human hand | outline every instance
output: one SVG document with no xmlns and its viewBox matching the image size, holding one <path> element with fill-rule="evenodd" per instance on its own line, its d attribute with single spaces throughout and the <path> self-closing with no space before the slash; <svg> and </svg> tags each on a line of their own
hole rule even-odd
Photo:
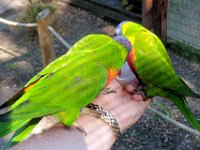
<svg viewBox="0 0 200 150">
<path fill-rule="evenodd" d="M 110 113 L 115 117 L 119 125 L 121 132 L 123 132 L 130 127 L 136 123 L 141 117 L 144 113 L 147 107 L 151 101 L 151 99 L 143 100 L 142 96 L 138 95 L 133 95 L 131 94 L 133 90 L 133 89 L 137 88 L 138 84 L 137 80 L 133 80 L 132 84 L 128 84 L 127 86 L 123 87 L 122 86 L 117 80 L 113 80 L 113 82 L 112 82 L 107 86 L 116 91 L 116 93 L 112 93 L 98 96 L 92 103 L 96 104 L 102 107 Z M 115 141 L 115 137 L 113 132 L 111 128 L 104 122 L 102 120 L 89 115 L 85 115 L 81 113 L 77 121 L 80 126 L 85 132 L 88 136 L 85 136 L 85 141 L 88 150 L 103 150 L 101 149 L 107 150 L 111 148 Z"/>
<path fill-rule="evenodd" d="M 115 80 L 108 86 L 112 88 L 111 89 L 116 91 L 116 93 L 113 93 L 105 95 L 101 95 L 96 98 L 93 102 L 95 104 L 97 104 L 110 112 L 117 120 L 121 130 L 121 132 L 123 132 L 128 128 L 136 123 L 141 117 L 144 113 L 147 107 L 151 101 L 151 99 L 149 99 L 143 100 L 142 96 L 140 95 L 134 94 L 136 95 L 131 95 L 132 90 L 138 87 L 137 82 L 132 82 L 134 83 L 130 84 L 123 88 L 119 83 L 119 82 Z"/>
</svg>

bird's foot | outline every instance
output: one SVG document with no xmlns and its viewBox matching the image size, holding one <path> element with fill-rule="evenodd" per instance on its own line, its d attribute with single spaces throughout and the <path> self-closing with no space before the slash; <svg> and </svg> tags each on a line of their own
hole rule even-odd
<svg viewBox="0 0 200 150">
<path fill-rule="evenodd" d="M 142 89 L 135 89 L 132 91 L 132 95 L 137 94 L 141 95 L 143 99 L 143 100 L 147 99 L 147 97 L 145 93 Z"/>
<path fill-rule="evenodd" d="M 75 121 L 73 124 L 74 127 L 78 130 L 85 136 L 87 136 L 87 134 L 84 128 L 83 128 L 78 124 L 79 123 Z"/>
<path fill-rule="evenodd" d="M 111 87 L 107 87 L 103 89 L 99 94 L 100 95 L 105 95 L 113 93 L 118 93 L 116 91 L 111 89 Z"/>
</svg>

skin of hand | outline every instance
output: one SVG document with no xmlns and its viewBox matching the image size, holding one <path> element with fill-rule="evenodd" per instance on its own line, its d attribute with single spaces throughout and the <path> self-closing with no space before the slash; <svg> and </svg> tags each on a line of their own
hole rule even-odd
<svg viewBox="0 0 200 150">
<path fill-rule="evenodd" d="M 97 104 L 107 110 L 113 115 L 115 116 L 119 124 L 121 131 L 123 132 L 128 128 L 130 127 L 138 121 L 144 113 L 148 105 L 150 104 L 151 100 L 152 99 L 149 99 L 143 100 L 142 96 L 137 94 L 133 95 L 131 94 L 133 90 L 134 89 L 138 87 L 138 86 L 137 82 L 133 82 L 133 83 L 126 86 L 127 87 L 123 87 L 115 80 L 108 86 L 111 87 L 113 91 L 114 90 L 117 92 L 106 95 L 101 95 L 94 100 L 93 103 Z"/>
<path fill-rule="evenodd" d="M 106 123 L 99 119 L 89 115 L 80 114 L 80 115 L 77 121 L 81 128 L 83 128 L 88 135 L 82 135 L 81 132 L 73 128 L 74 127 L 67 128 L 62 125 L 52 127 L 43 133 L 38 135 L 34 135 L 10 149 L 14 150 L 18 150 L 22 149 L 27 150 L 38 149 L 44 150 L 65 149 L 72 150 L 70 149 L 77 150 L 81 149 L 86 150 L 109 150 L 112 146 L 116 140 L 115 139 L 114 134 L 110 127 Z M 133 89 L 137 88 L 138 84 L 139 83 L 135 82 L 124 87 L 121 86 L 118 81 L 114 80 L 108 87 L 110 87 L 117 92 L 105 95 L 101 95 L 96 98 L 92 103 L 97 104 L 102 107 L 110 113 L 116 118 L 120 128 L 122 133 L 123 132 L 130 127 L 136 123 L 141 117 L 144 113 L 147 107 L 151 101 L 151 99 L 143 100 L 142 96 L 138 95 L 132 95 L 131 93 Z"/>
<path fill-rule="evenodd" d="M 115 80 L 107 87 L 111 87 L 111 89 L 116 91 L 116 93 L 113 93 L 105 95 L 101 95 L 96 98 L 93 102 L 93 103 L 98 105 L 102 107 L 110 113 L 116 118 L 122 133 L 127 129 L 136 123 L 141 117 L 144 113 L 147 107 L 150 103 L 152 99 L 148 99 L 144 100 L 143 99 L 141 95 L 133 95 L 131 94 L 133 90 L 134 89 L 138 87 L 138 83 L 137 81 L 133 81 L 133 83 L 126 86 L 127 87 L 122 87 L 117 80 Z M 111 148 L 115 141 L 115 138 L 113 132 L 109 126 L 101 120 L 88 115 L 80 115 L 80 116 L 77 121 L 78 121 L 79 125 L 86 131 L 87 135 L 85 138 L 86 145 L 90 145 L 87 147 L 92 150 L 104 149 L 106 150 Z M 102 138 L 100 143 L 96 142 L 97 136 Z M 106 135 L 102 137 L 100 136 L 104 133 L 106 133 Z M 94 136 L 94 130 L 96 134 Z M 106 145 L 104 144 L 102 143 L 106 143 Z"/>
</svg>

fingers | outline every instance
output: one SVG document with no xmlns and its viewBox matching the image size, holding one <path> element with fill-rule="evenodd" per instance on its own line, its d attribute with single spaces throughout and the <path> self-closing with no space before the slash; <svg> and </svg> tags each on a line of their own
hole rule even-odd
<svg viewBox="0 0 200 150">
<path fill-rule="evenodd" d="M 143 97 L 142 96 L 138 94 L 134 94 L 132 97 L 133 100 L 138 101 L 144 101 Z"/>
<path fill-rule="evenodd" d="M 126 86 L 125 91 L 130 94 L 132 93 L 132 92 L 135 88 L 131 85 L 130 84 Z"/>
<path fill-rule="evenodd" d="M 149 98 L 144 101 L 142 101 L 140 102 L 143 108 L 146 109 L 148 106 L 152 101 L 152 100 L 153 99 Z"/>
<path fill-rule="evenodd" d="M 132 95 L 133 94 L 133 92 L 135 88 L 131 85 L 127 85 L 125 91 L 129 94 L 133 96 L 132 97 L 132 99 L 138 101 L 142 101 L 145 99 L 141 96 L 143 95 L 136 94 Z"/>
</svg>

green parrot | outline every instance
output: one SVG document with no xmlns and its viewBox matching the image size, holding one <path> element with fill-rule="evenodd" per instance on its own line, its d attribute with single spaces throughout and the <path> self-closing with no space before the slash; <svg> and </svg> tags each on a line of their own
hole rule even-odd
<svg viewBox="0 0 200 150">
<path fill-rule="evenodd" d="M 130 21 L 126 21 L 119 24 L 116 28 L 116 35 L 120 35 L 125 37 L 131 42 L 132 46 L 132 51 L 128 55 L 128 63 L 132 70 L 135 74 L 140 82 L 143 86 L 143 91 L 146 95 L 148 97 L 160 96 L 168 99 L 173 102 L 191 124 L 195 128 L 200 132 L 200 125 L 199 123 L 191 111 L 187 102 L 185 96 L 191 97 L 195 97 L 200 98 L 200 95 L 192 91 L 176 73 L 173 68 L 172 63 L 168 54 L 164 46 L 159 38 L 154 34 L 145 28 L 141 25 Z"/>
<path fill-rule="evenodd" d="M 84 37 L 74 44 L 74 45 L 68 52 L 51 63 L 35 76 L 15 95 L 0 107 L 0 138 L 10 133 L 16 131 L 9 143 L 9 147 L 21 141 L 29 135 L 29 134 L 41 119 L 44 115 L 52 115 L 57 117 L 60 122 L 67 126 L 71 126 L 75 121 L 79 115 L 81 109 L 92 101 L 118 74 L 118 72 L 125 61 L 128 53 L 127 48 L 120 44 L 120 36 L 113 39 L 111 37 L 101 34 L 93 34 Z"/>
</svg>

